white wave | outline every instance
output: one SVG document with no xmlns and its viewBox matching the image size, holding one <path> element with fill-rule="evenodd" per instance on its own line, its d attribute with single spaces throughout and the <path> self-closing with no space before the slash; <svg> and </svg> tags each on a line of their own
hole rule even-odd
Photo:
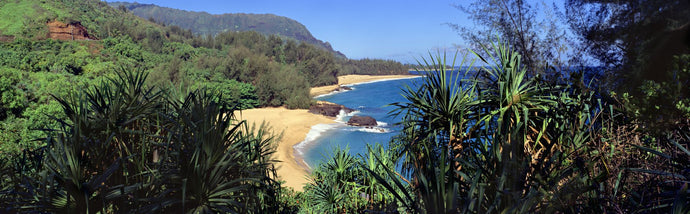
<svg viewBox="0 0 690 214">
<path fill-rule="evenodd" d="M 360 112 L 358 111 L 353 111 L 349 113 L 346 113 L 342 108 L 339 113 L 336 117 L 335 121 L 339 123 L 347 123 L 347 122 L 346 118 L 351 117 Z"/>
<path fill-rule="evenodd" d="M 333 124 L 319 124 L 312 126 L 310 130 L 307 134 L 304 140 L 297 144 L 293 146 L 293 148 L 298 155 L 302 156 L 304 151 L 302 151 L 306 148 L 313 142 L 320 137 L 327 131 L 337 128 L 338 126 L 342 126 L 341 124 L 335 123 Z"/>
<path fill-rule="evenodd" d="M 389 133 L 390 131 L 389 129 L 378 127 L 359 127 L 361 128 L 356 128 L 355 131 L 365 132 L 374 133 Z"/>
<path fill-rule="evenodd" d="M 387 133 L 391 132 L 391 130 L 384 127 L 388 127 L 388 123 L 380 121 L 377 121 L 377 126 L 373 127 L 365 127 L 349 126 L 351 127 L 345 130 L 354 131 L 356 131 L 374 133 Z"/>
<path fill-rule="evenodd" d="M 321 98 L 323 97 L 330 96 L 336 94 L 346 92 L 344 91 L 333 91 L 325 94 L 314 96 L 313 99 Z"/>
<path fill-rule="evenodd" d="M 350 90 L 335 90 L 325 94 L 314 96 L 313 99 L 317 99 L 320 98 L 337 94 L 346 92 L 357 89 L 353 87 L 347 86 L 350 87 Z M 345 86 L 344 84 L 343 86 Z"/>
</svg>

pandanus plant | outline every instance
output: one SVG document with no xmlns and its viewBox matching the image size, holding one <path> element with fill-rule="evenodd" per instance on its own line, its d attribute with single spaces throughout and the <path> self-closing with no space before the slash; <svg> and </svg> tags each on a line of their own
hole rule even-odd
<svg viewBox="0 0 690 214">
<path fill-rule="evenodd" d="M 237 121 L 229 104 L 215 102 L 220 94 L 202 90 L 190 92 L 183 100 L 178 100 L 158 89 L 145 86 L 146 74 L 142 72 L 120 72 L 116 77 L 65 98 L 56 98 L 61 104 L 67 120 L 59 120 L 61 126 L 56 130 L 49 130 L 48 145 L 21 159 L 27 166 L 3 167 L 9 174 L 18 176 L 3 177 L 3 191 L 1 197 L 7 200 L 1 205 L 9 205 L 9 212 L 108 213 L 117 212 L 128 213 L 175 212 L 208 213 L 226 212 L 259 213 L 277 209 L 278 204 L 276 200 L 281 185 L 276 181 L 271 156 L 274 150 L 272 137 L 263 126 L 256 130 L 242 121 Z M 5 189 L 5 181 L 15 184 Z"/>
<path fill-rule="evenodd" d="M 402 134 L 394 139 L 391 146 L 402 160 L 403 171 L 411 178 L 412 192 L 405 192 L 405 184 L 400 180 L 384 180 L 394 173 L 391 169 L 384 173 L 376 173 L 368 169 L 408 211 L 424 213 L 491 212 L 545 212 L 557 210 L 577 210 L 566 198 L 576 199 L 578 195 L 592 190 L 587 185 L 589 176 L 576 160 L 577 154 L 583 153 L 583 143 L 589 140 L 589 125 L 594 123 L 597 110 L 592 108 L 582 108 L 566 85 L 547 84 L 541 81 L 538 76 L 528 78 L 526 69 L 521 65 L 520 55 L 510 49 L 509 45 L 500 42 L 485 49 L 484 55 L 473 52 L 476 57 L 488 66 L 472 69 L 473 61 L 465 67 L 466 55 L 459 66 L 447 66 L 445 56 L 431 57 L 421 65 L 427 72 L 418 91 L 408 87 L 402 92 L 407 101 L 393 104 L 397 109 L 391 113 L 402 116 Z M 574 111 L 554 111 L 553 108 L 578 109 Z M 458 68 L 466 70 L 463 75 Z"/>
<path fill-rule="evenodd" d="M 305 187 L 306 203 L 306 208 L 317 213 L 356 213 L 361 212 L 366 201 L 359 194 L 363 188 L 362 183 L 362 174 L 358 164 L 358 159 L 349 153 L 349 147 L 342 149 L 337 147 L 330 156 L 312 172 L 312 181 Z"/>
</svg>

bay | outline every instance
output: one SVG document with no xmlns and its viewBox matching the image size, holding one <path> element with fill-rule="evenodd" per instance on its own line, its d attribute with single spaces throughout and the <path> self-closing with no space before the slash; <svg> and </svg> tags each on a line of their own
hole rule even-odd
<svg viewBox="0 0 690 214">
<path fill-rule="evenodd" d="M 342 148 L 349 147 L 350 153 L 356 156 L 365 152 L 367 144 L 379 143 L 386 146 L 392 137 L 400 132 L 401 127 L 395 125 L 401 118 L 392 116 L 388 113 L 396 107 L 387 105 L 392 103 L 406 101 L 402 95 L 402 90 L 406 85 L 416 89 L 423 78 L 415 78 L 388 80 L 350 85 L 353 90 L 325 95 L 315 99 L 340 104 L 355 110 L 353 113 L 339 116 L 334 124 L 322 124 L 314 126 L 304 141 L 295 146 L 296 157 L 303 160 L 304 164 L 311 168 L 315 167 L 327 158 L 334 148 Z M 352 115 L 370 116 L 376 119 L 379 124 L 377 127 L 368 128 L 348 126 L 346 123 Z"/>
</svg>

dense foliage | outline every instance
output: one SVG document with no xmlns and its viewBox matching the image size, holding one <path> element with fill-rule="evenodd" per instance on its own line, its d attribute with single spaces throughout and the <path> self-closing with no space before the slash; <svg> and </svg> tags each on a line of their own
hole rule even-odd
<svg viewBox="0 0 690 214">
<path fill-rule="evenodd" d="M 34 140 L 45 137 L 39 129 L 50 128 L 57 124 L 49 120 L 50 116 L 63 117 L 51 96 L 61 97 L 71 90 L 92 85 L 101 77 L 113 77 L 116 70 L 133 70 L 150 72 L 148 83 L 155 86 L 183 91 L 191 91 L 202 88 L 214 88 L 222 93 L 218 101 L 235 104 L 240 110 L 262 106 L 286 106 L 290 108 L 308 108 L 311 102 L 309 87 L 338 83 L 336 76 L 344 74 L 345 66 L 350 73 L 362 73 L 375 74 L 408 72 L 398 63 L 389 61 L 351 60 L 336 57 L 330 52 L 309 44 L 274 35 L 268 36 L 253 31 L 220 33 L 214 36 L 200 36 L 176 26 L 162 26 L 135 16 L 126 10 L 117 10 L 100 1 L 89 0 L 85 1 L 68 0 L 54 1 L 29 0 L 25 1 L 0 1 L 0 32 L 5 40 L 0 41 L 0 92 L 2 96 L 0 110 L 0 146 L 3 152 L 15 153 L 23 149 L 34 149 L 43 142 Z M 50 31 L 46 25 L 50 20 L 83 25 L 89 33 L 99 40 L 65 41 L 47 39 Z"/>
<path fill-rule="evenodd" d="M 256 130 L 232 118 L 233 104 L 223 103 L 222 94 L 206 89 L 181 94 L 146 86 L 145 73 L 118 72 L 111 78 L 84 89 L 71 91 L 55 99 L 58 110 L 66 119 L 52 118 L 58 128 L 43 131 L 48 137 L 42 140 L 46 145 L 35 150 L 24 150 L 21 155 L 5 156 L 2 167 L 1 205 L 8 211 L 102 212 L 167 212 L 171 211 L 264 213 L 268 212 L 345 213 L 378 212 L 429 213 L 525 213 L 546 212 L 591 213 L 667 212 L 684 213 L 690 209 L 687 186 L 690 166 L 690 125 L 686 124 L 657 136 L 635 128 L 639 123 L 620 104 L 607 102 L 595 91 L 587 88 L 578 71 L 562 82 L 550 82 L 527 76 L 520 56 L 505 43 L 499 43 L 476 57 L 491 66 L 474 69 L 464 60 L 459 64 L 475 75 L 461 73 L 444 57 L 433 57 L 423 63 L 427 75 L 421 85 L 402 91 L 407 101 L 393 104 L 398 107 L 393 113 L 403 116 L 401 134 L 392 140 L 387 149 L 380 145 L 370 146 L 365 154 L 355 157 L 345 149 L 337 149 L 325 163 L 315 168 L 304 192 L 297 193 L 281 188 L 272 168 L 272 139 L 263 128 Z M 18 81 L 9 69 L 3 81 Z M 21 97 L 18 92 L 9 90 L 13 97 Z"/>
<path fill-rule="evenodd" d="M 472 63 L 463 59 L 459 66 L 468 69 L 462 71 L 454 70 L 455 61 L 446 61 L 447 57 L 431 57 L 421 65 L 428 72 L 421 86 L 404 89 L 405 102 L 393 103 L 397 108 L 392 114 L 403 116 L 401 134 L 391 141 L 387 150 L 378 145 L 370 148 L 365 155 L 357 158 L 340 149 L 336 149 L 331 157 L 312 172 L 312 182 L 305 187 L 305 192 L 296 196 L 305 203 L 297 205 L 305 212 L 346 213 L 378 212 L 429 213 L 630 213 L 641 212 L 664 213 L 687 213 L 690 209 L 688 183 L 690 164 L 690 121 L 658 136 L 635 127 L 642 123 L 628 120 L 636 117 L 629 114 L 620 103 L 603 101 L 602 95 L 583 83 L 581 70 L 570 74 L 570 78 L 559 82 L 550 82 L 527 76 L 527 67 L 521 64 L 522 57 L 505 43 L 498 43 L 475 56 L 490 66 L 472 69 Z"/>
<path fill-rule="evenodd" d="M 392 60 L 370 59 L 362 59 L 358 60 L 348 60 L 342 64 L 342 68 L 340 74 L 346 75 L 347 74 L 356 74 L 379 75 L 386 75 L 403 74 L 405 73 L 400 71 L 408 70 L 410 67 L 403 65 L 400 63 Z"/>
<path fill-rule="evenodd" d="M 690 52 L 690 13 L 690 2 L 681 0 L 657 1 L 594 1 L 568 0 L 565 8 L 568 22 L 577 38 L 582 41 L 576 48 L 589 55 L 607 67 L 610 78 L 607 83 L 607 89 L 618 92 L 629 106 L 631 111 L 639 116 L 655 132 L 676 126 L 677 120 L 687 114 L 687 104 L 690 100 L 690 90 L 686 89 L 690 79 L 687 69 L 688 60 L 687 56 Z"/>
<path fill-rule="evenodd" d="M 273 137 L 268 134 L 264 126 L 256 128 L 234 118 L 234 109 L 224 102 L 217 102 L 220 94 L 209 89 L 195 90 L 179 98 L 171 92 L 145 86 L 145 73 L 120 72 L 116 76 L 86 89 L 73 91 L 56 99 L 66 119 L 52 118 L 60 124 L 54 130 L 45 130 L 48 136 L 43 140 L 47 145 L 34 150 L 25 150 L 18 156 L 4 156 L 1 164 L 0 206 L 4 212 L 62 212 L 66 213 L 121 212 L 186 212 L 203 213 L 228 212 L 261 213 L 276 209 L 278 192 L 271 155 L 273 151 Z"/>
</svg>

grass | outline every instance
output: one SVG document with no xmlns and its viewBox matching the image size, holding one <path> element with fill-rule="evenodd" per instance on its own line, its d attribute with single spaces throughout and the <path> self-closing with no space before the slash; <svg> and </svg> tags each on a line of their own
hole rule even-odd
<svg viewBox="0 0 690 214">
<path fill-rule="evenodd" d="M 4 35 L 17 35 L 21 33 L 24 28 L 24 21 L 25 17 L 32 17 L 36 12 L 33 6 L 35 4 L 30 1 L 15 1 L 13 2 L 9 2 L 2 5 L 3 10 L 0 10 L 0 32 Z"/>
</svg>

